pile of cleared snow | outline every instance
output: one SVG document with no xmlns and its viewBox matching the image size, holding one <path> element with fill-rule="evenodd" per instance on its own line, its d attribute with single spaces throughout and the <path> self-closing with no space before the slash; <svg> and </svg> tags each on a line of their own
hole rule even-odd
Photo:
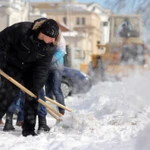
<svg viewBox="0 0 150 150">
<path fill-rule="evenodd" d="M 120 82 L 103 82 L 99 83 L 92 88 L 90 92 L 85 95 L 80 95 L 66 99 L 66 106 L 67 106 L 75 111 L 71 113 L 67 112 L 62 118 L 61 122 L 55 125 L 55 119 L 54 119 L 48 115 L 47 117 L 48 125 L 52 127 L 52 128 L 49 134 L 45 134 L 43 133 L 36 137 L 32 137 L 30 136 L 25 138 L 21 136 L 21 129 L 16 128 L 16 132 L 6 133 L 2 132 L 2 127 L 0 133 L 0 149 L 7 150 L 16 150 L 20 149 L 25 150 L 29 149 L 44 150 L 50 149 L 53 150 L 134 150 L 149 150 L 149 137 L 150 128 L 146 128 L 143 132 L 140 132 L 149 121 L 149 101 L 150 95 L 149 91 L 150 87 L 150 73 L 143 76 L 135 76 L 131 78 L 125 79 Z M 136 138 L 138 134 L 137 143 Z"/>
<path fill-rule="evenodd" d="M 132 76 L 132 78 L 125 79 L 119 82 L 103 82 L 98 84 L 93 87 L 89 93 L 83 96 L 77 96 L 73 98 L 73 99 L 69 101 L 69 105 L 76 111 L 72 113 L 69 113 L 62 118 L 62 122 L 55 127 L 52 132 L 57 134 L 58 130 L 64 134 L 70 134 L 77 133 L 80 135 L 98 137 L 102 140 L 110 140 L 114 138 L 125 140 L 129 140 L 131 138 L 136 136 L 138 131 L 144 128 L 144 127 L 150 120 L 149 115 L 150 107 L 145 102 L 149 101 L 149 98 L 148 98 L 150 86 L 149 81 L 146 75 L 144 76 L 135 76 L 135 81 Z M 141 82 L 146 82 L 143 87 L 145 91 L 139 90 L 139 86 Z"/>
</svg>

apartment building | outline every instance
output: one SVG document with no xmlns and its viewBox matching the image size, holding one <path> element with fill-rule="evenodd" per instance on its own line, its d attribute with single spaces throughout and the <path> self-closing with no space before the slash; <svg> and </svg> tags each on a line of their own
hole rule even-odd
<svg viewBox="0 0 150 150">
<path fill-rule="evenodd" d="M 28 20 L 29 8 L 28 2 L 26 2 L 23 0 L 0 0 L 0 17 L 2 21 L 1 20 L 0 27 L 0 31 L 4 29 L 6 27 L 20 21 L 26 21 Z"/>
<path fill-rule="evenodd" d="M 110 26 L 110 20 L 109 22 L 110 18 L 109 20 L 110 15 L 112 15 L 112 13 L 110 9 L 105 9 L 98 4 L 96 3 L 90 3 L 88 6 L 88 10 L 91 11 L 95 12 L 100 17 L 101 23 L 100 31 L 102 36 L 101 37 L 101 41 L 100 41 L 103 45 L 109 42 Z"/>
<path fill-rule="evenodd" d="M 56 20 L 60 23 L 65 25 L 73 32 L 68 32 L 63 33 L 68 45 L 71 47 L 72 56 L 71 58 L 74 62 L 72 63 L 72 67 L 76 68 L 80 69 L 79 68 L 80 63 L 84 63 L 87 64 L 90 62 L 91 58 L 91 54 L 96 54 L 98 53 L 97 42 L 100 41 L 104 44 L 108 41 L 109 37 L 105 38 L 107 37 L 101 34 L 106 34 L 106 31 L 102 31 L 104 30 L 104 23 L 108 25 L 109 12 L 102 9 L 102 7 L 95 3 L 79 3 L 74 0 L 62 0 L 64 1 L 55 3 L 49 2 L 33 2 L 29 4 L 32 8 L 32 12 L 35 12 L 35 10 L 39 9 L 41 13 L 46 13 L 48 18 L 52 18 Z M 103 16 L 99 14 L 105 14 L 106 18 L 104 22 Z M 107 34 L 109 32 L 109 28 L 107 28 Z M 109 34 L 106 35 L 109 36 Z"/>
</svg>

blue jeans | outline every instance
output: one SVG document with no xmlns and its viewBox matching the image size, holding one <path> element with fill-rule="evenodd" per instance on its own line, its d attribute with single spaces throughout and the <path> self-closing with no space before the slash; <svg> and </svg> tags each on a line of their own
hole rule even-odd
<svg viewBox="0 0 150 150">
<path fill-rule="evenodd" d="M 20 99 L 20 107 L 17 117 L 17 122 L 22 122 L 24 119 L 24 108 L 25 96 L 23 92 L 19 92 L 21 93 L 20 96 L 19 101 Z"/>
<path fill-rule="evenodd" d="M 24 93 L 20 91 L 17 98 L 14 100 L 8 110 L 8 112 L 13 113 L 19 114 L 17 116 L 17 123 L 18 121 L 20 122 L 24 120 L 24 109 L 25 95 Z M 43 106 L 43 105 L 39 103 L 38 108 L 38 115 L 41 116 L 45 117 L 47 114 L 47 112 L 45 106 Z M 45 99 L 45 95 L 44 90 L 43 88 L 40 93 L 40 98 L 45 101 L 46 101 Z"/>
<path fill-rule="evenodd" d="M 9 107 L 8 110 L 9 113 L 17 114 L 20 110 L 20 104 L 22 100 L 22 95 L 24 94 L 20 91 L 15 99 L 14 101 L 13 99 L 13 101 Z"/>
<path fill-rule="evenodd" d="M 63 105 L 65 105 L 63 94 L 61 88 L 62 74 L 62 70 L 55 69 L 53 70 L 49 70 L 48 78 L 46 84 L 46 96 L 52 99 L 54 99 L 53 95 L 54 96 L 55 96 L 56 101 Z M 64 112 L 64 109 L 63 109 L 59 107 L 58 106 L 59 112 Z"/>
<path fill-rule="evenodd" d="M 10 113 L 14 114 L 18 114 L 17 121 L 18 122 L 19 121 L 23 121 L 24 117 L 24 107 L 23 109 L 24 104 L 25 96 L 24 98 L 24 94 L 21 90 L 18 94 L 18 95 L 9 107 L 7 112 Z"/>
<path fill-rule="evenodd" d="M 39 103 L 38 106 L 38 115 L 44 117 L 48 114 L 47 113 L 45 106 L 43 106 L 43 105 Z M 46 101 L 45 97 L 45 93 L 43 88 L 40 93 L 40 98 L 44 101 Z"/>
</svg>

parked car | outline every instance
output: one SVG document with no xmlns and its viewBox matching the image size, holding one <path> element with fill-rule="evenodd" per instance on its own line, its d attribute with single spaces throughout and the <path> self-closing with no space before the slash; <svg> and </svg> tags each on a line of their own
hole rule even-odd
<svg viewBox="0 0 150 150">
<path fill-rule="evenodd" d="M 92 82 L 89 76 L 86 74 L 78 70 L 70 68 L 71 67 L 64 67 L 64 69 L 62 79 L 61 87 L 64 97 L 66 98 L 67 96 L 71 96 L 72 94 L 76 94 L 85 93 L 89 91 L 92 86 Z"/>
</svg>

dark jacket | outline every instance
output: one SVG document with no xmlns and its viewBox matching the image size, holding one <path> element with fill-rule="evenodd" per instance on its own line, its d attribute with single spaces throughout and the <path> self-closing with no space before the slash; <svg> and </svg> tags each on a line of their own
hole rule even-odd
<svg viewBox="0 0 150 150">
<path fill-rule="evenodd" d="M 32 71 L 34 83 L 33 88 L 35 92 L 33 93 L 39 93 L 39 91 L 43 86 L 45 82 L 47 75 L 49 65 L 52 59 L 52 57 L 56 48 L 56 46 L 50 44 L 46 44 L 42 41 L 38 40 L 37 36 L 38 36 L 39 32 L 39 28 L 35 30 L 32 30 L 34 23 L 30 22 L 21 22 L 8 27 L 1 32 L 0 33 L 0 68 L 5 69 L 6 66 L 11 65 L 18 68 L 18 71 L 24 72 L 28 73 L 28 70 Z M 3 65 L 3 62 L 6 62 L 6 65 Z"/>
</svg>

